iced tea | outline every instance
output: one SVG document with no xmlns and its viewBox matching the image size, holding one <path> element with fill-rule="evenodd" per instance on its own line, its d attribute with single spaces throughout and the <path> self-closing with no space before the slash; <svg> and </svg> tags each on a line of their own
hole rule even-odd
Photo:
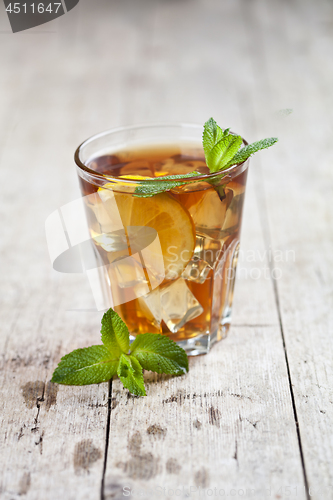
<svg viewBox="0 0 333 500">
<path fill-rule="evenodd" d="M 173 144 L 128 145 L 115 151 L 92 155 L 85 162 L 86 172 L 79 168 L 79 176 L 83 195 L 94 195 L 87 204 L 87 215 L 91 235 L 99 255 L 108 270 L 108 278 L 114 300 L 114 308 L 127 324 L 132 335 L 148 332 L 162 333 L 175 340 L 191 354 L 200 354 L 208 351 L 211 344 L 225 336 L 230 324 L 233 292 L 239 245 L 240 231 L 248 162 L 228 169 L 223 175 L 213 176 L 207 168 L 202 147 L 197 143 L 177 141 Z M 187 179 L 185 184 L 150 197 L 137 197 L 135 191 L 140 183 L 155 180 L 162 183 L 164 176 L 187 174 L 194 171 L 200 174 L 192 183 Z M 157 233 L 165 271 L 162 276 L 160 266 L 152 253 L 143 258 L 143 250 L 153 238 Z M 105 212 L 112 219 L 115 206 L 120 216 L 123 229 L 112 227 L 106 219 Z"/>
</svg>

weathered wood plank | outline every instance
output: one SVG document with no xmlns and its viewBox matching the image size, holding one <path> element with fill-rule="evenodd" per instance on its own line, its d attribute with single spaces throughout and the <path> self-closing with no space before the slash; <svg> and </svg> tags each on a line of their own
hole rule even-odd
<svg viewBox="0 0 333 500">
<path fill-rule="evenodd" d="M 191 359 L 189 375 L 179 378 L 161 378 L 147 374 L 148 397 L 142 399 L 129 396 L 118 381 L 113 382 L 113 408 L 111 412 L 110 444 L 105 483 L 105 498 L 119 499 L 131 491 L 145 499 L 153 498 L 166 487 L 166 498 L 172 498 L 171 490 L 180 489 L 179 497 L 184 499 L 190 490 L 192 498 L 199 498 L 199 486 L 209 495 L 209 489 L 222 490 L 220 494 L 241 496 L 252 494 L 255 499 L 265 495 L 281 495 L 285 486 L 297 488 L 299 498 L 306 498 L 303 491 L 303 476 L 280 331 L 270 279 L 265 278 L 263 268 L 268 265 L 266 259 L 262 262 L 243 262 L 242 267 L 248 271 L 236 285 L 234 324 L 227 338 L 214 347 L 208 356 Z M 255 248 L 259 253 L 265 250 L 255 199 L 255 185 L 250 175 L 245 211 L 243 242 L 244 253 Z M 252 278 L 250 273 L 254 265 L 261 269 L 261 274 L 258 280 Z"/>
<path fill-rule="evenodd" d="M 128 398 L 117 382 L 114 394 L 118 403 L 112 412 L 110 441 L 112 445 L 109 452 L 106 485 L 106 497 L 118 487 L 116 498 L 121 498 L 123 487 L 144 490 L 143 498 L 151 498 L 150 488 L 164 487 L 168 489 L 185 488 L 222 489 L 230 496 L 235 488 L 239 497 L 247 490 L 255 490 L 256 498 L 264 494 L 264 490 L 270 490 L 275 496 L 282 485 L 302 486 L 302 478 L 294 422 L 288 397 L 288 380 L 282 362 L 278 358 L 276 344 L 280 344 L 279 330 L 275 328 L 248 328 L 234 327 L 231 337 L 211 351 L 210 358 L 191 360 L 190 373 L 186 379 L 168 380 L 150 380 L 147 400 Z M 273 346 L 271 351 L 262 348 L 264 344 Z M 192 490 L 194 498 L 199 497 L 199 492 Z M 243 370 L 239 368 L 242 362 Z"/>
<path fill-rule="evenodd" d="M 18 37 L 6 35 L 7 45 L 1 47 L 2 66 L 7 70 L 1 81 L 1 95 L 9 97 L 0 129 L 7 133 L 2 135 L 1 168 L 2 176 L 0 206 L 2 217 L 6 222 L 2 229 L 1 242 L 1 292 L 2 304 L 0 316 L 1 332 L 0 341 L 2 354 L 0 380 L 2 408 L 1 417 L 0 496 L 5 499 L 76 498 L 99 499 L 104 462 L 105 432 L 108 408 L 108 384 L 81 388 L 59 387 L 49 383 L 52 372 L 62 355 L 75 348 L 99 342 L 100 314 L 72 312 L 68 309 L 93 307 L 91 292 L 85 280 L 71 276 L 61 276 L 52 271 L 47 251 L 44 230 L 45 219 L 55 208 L 79 196 L 72 159 L 74 147 L 75 114 L 73 110 L 70 119 L 63 102 L 70 102 L 73 89 L 66 87 L 66 80 L 58 77 L 63 73 L 57 62 L 59 55 L 54 37 L 44 37 L 43 44 L 35 37 L 22 34 Z M 35 57 L 27 58 L 27 52 Z"/>
<path fill-rule="evenodd" d="M 20 245 L 15 257 L 10 253 L 11 249 L 4 244 L 2 254 L 6 257 L 7 269 L 2 265 L 1 295 L 4 299 L 0 317 L 1 328 L 2 354 L 0 381 L 2 406 L 1 419 L 0 471 L 1 497 L 5 499 L 21 498 L 24 493 L 31 499 L 64 497 L 69 498 L 98 498 L 103 468 L 108 389 L 107 384 L 82 388 L 59 387 L 49 382 L 53 370 L 62 355 L 74 348 L 98 342 L 98 318 L 66 311 L 71 304 L 73 295 L 80 296 L 84 302 L 87 289 L 78 292 L 79 283 L 60 280 L 53 276 L 46 253 L 39 250 L 45 246 L 43 231 L 36 230 L 34 226 L 39 206 L 30 205 L 16 215 L 14 209 L 9 242 L 15 242 L 17 231 L 21 229 L 20 238 L 24 238 L 25 246 Z M 26 189 L 32 189 L 27 180 Z"/>
<path fill-rule="evenodd" d="M 275 250 L 293 252 L 294 258 L 275 263 L 281 269 L 281 278 L 276 281 L 276 290 L 285 342 L 309 491 L 311 498 L 332 498 L 332 473 L 333 449 L 332 432 L 333 416 L 331 384 L 333 377 L 332 353 L 333 349 L 331 336 L 332 328 L 332 212 L 329 201 L 333 185 L 331 162 L 332 155 L 331 128 L 327 112 L 333 106 L 330 88 L 333 75 L 333 65 L 330 56 L 333 46 L 332 31 L 328 21 L 332 14 L 332 6 L 323 0 L 315 5 L 310 2 L 293 2 L 282 5 L 274 1 L 263 8 L 262 2 L 254 2 L 246 20 L 249 39 L 255 25 L 261 51 L 251 53 L 254 67 L 262 65 L 261 81 L 267 90 L 262 96 L 257 85 L 251 85 L 251 98 L 255 103 L 265 99 L 267 114 L 260 105 L 252 108 L 256 134 L 269 133 L 280 137 L 280 142 L 268 165 L 264 165 L 256 179 L 261 188 L 261 207 L 268 210 L 268 219 L 264 221 L 266 237 Z M 279 108 L 290 109 L 276 114 Z M 255 160 L 258 166 L 263 161 L 259 158 Z"/>
<path fill-rule="evenodd" d="M 102 474 L 105 443 L 105 428 L 107 413 L 107 385 L 82 388 L 59 388 L 49 382 L 53 370 L 61 355 L 75 348 L 99 341 L 98 326 L 99 318 L 65 311 L 73 304 L 73 295 L 81 295 L 82 300 L 91 300 L 88 287 L 78 292 L 81 283 L 66 281 L 53 276 L 45 249 L 43 225 L 37 231 L 34 225 L 38 219 L 39 203 L 25 207 L 17 202 L 18 213 L 12 212 L 12 225 L 8 231 L 8 243 L 15 242 L 18 230 L 21 243 L 13 256 L 11 246 L 3 245 L 2 255 L 6 257 L 7 270 L 2 267 L 1 295 L 4 299 L 1 315 L 3 358 L 1 369 L 1 397 L 3 408 L 1 420 L 1 488 L 2 498 L 19 498 L 24 494 L 31 499 L 64 497 L 69 498 L 99 498 L 99 491 Z M 26 190 L 33 189 L 26 179 Z"/>
</svg>

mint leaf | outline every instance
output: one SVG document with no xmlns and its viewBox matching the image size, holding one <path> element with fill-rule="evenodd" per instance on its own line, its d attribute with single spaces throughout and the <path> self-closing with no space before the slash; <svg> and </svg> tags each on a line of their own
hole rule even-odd
<svg viewBox="0 0 333 500">
<path fill-rule="evenodd" d="M 51 382 L 55 383 L 59 383 L 67 385 L 85 385 L 99 383 L 107 381 L 113 377 L 117 371 L 118 359 L 112 359 L 109 350 L 104 346 L 100 345 L 96 345 L 85 348 L 75 350 L 61 358 L 61 360 L 53 374 Z"/>
<path fill-rule="evenodd" d="M 146 396 L 142 368 L 160 373 L 165 373 L 179 375 L 188 370 L 188 360 L 185 351 L 169 338 L 158 334 L 139 334 L 131 346 L 132 351 L 129 355 L 129 332 L 127 327 L 116 312 L 110 308 L 103 316 L 101 329 L 103 345 L 95 345 L 87 348 L 77 349 L 62 357 L 52 376 L 51 382 L 68 385 L 84 385 L 104 382 L 109 380 L 117 373 L 125 388 L 137 396 Z"/>
<path fill-rule="evenodd" d="M 102 324 L 101 331 L 102 341 L 105 346 L 110 352 L 113 356 L 119 358 L 122 352 L 127 354 L 129 350 L 129 333 L 128 329 L 126 325 L 120 317 L 114 310 L 110 308 L 103 316 L 101 323 Z"/>
<path fill-rule="evenodd" d="M 224 134 L 223 130 L 219 127 L 214 119 L 210 118 L 204 125 L 204 130 L 202 139 L 205 156 L 207 157 L 209 153 L 218 141 L 222 138 Z"/>
<path fill-rule="evenodd" d="M 202 142 L 205 155 L 206 163 L 211 173 L 216 173 L 244 161 L 250 156 L 259 150 L 267 148 L 277 142 L 278 138 L 270 138 L 259 141 L 239 149 L 243 142 L 241 137 L 231 133 L 229 128 L 224 130 L 218 126 L 214 119 L 210 118 L 204 125 Z M 198 172 L 190 172 L 192 173 L 161 177 L 157 179 L 143 181 L 137 186 L 133 195 L 137 197 L 150 197 L 194 181 L 183 181 L 187 178 L 190 179 L 201 174 Z"/>
<path fill-rule="evenodd" d="M 278 138 L 271 137 L 273 138 L 267 138 L 253 143 L 244 147 L 237 152 L 227 164 L 224 168 L 227 168 L 235 164 L 242 163 L 253 154 L 260 150 L 265 149 L 271 146 L 277 142 Z"/>
<path fill-rule="evenodd" d="M 203 140 L 203 146 L 205 154 L 206 163 L 211 173 L 217 172 L 244 161 L 250 156 L 259 150 L 267 148 L 273 145 L 279 139 L 275 138 L 269 138 L 259 141 L 258 141 L 239 150 L 242 143 L 241 137 L 230 133 L 228 128 L 223 131 L 211 117 L 204 125 Z"/>
<path fill-rule="evenodd" d="M 192 173 L 175 175 L 161 177 L 157 180 L 143 181 L 137 186 L 133 195 L 137 197 L 151 197 L 155 195 L 163 192 L 168 191 L 176 187 L 186 184 L 187 183 L 176 179 L 182 179 L 191 178 L 200 175 L 198 172 L 190 172 Z"/>
<path fill-rule="evenodd" d="M 146 394 L 144 385 L 144 381 L 142 372 L 142 368 L 138 360 L 133 356 L 129 355 L 121 354 L 117 371 L 119 377 L 125 388 L 126 388 L 132 393 L 138 396 L 145 396 Z"/>
<path fill-rule="evenodd" d="M 144 369 L 156 372 L 176 375 L 180 375 L 188 371 L 188 359 L 185 351 L 172 340 L 169 338 L 160 334 L 146 333 L 144 334 L 139 334 L 131 345 L 131 355 L 136 357 Z"/>
<path fill-rule="evenodd" d="M 241 137 L 231 134 L 227 134 L 218 142 L 214 146 L 206 157 L 206 162 L 209 169 L 211 173 L 219 171 L 224 169 L 230 160 L 232 159 L 239 149 L 243 141 Z"/>
</svg>

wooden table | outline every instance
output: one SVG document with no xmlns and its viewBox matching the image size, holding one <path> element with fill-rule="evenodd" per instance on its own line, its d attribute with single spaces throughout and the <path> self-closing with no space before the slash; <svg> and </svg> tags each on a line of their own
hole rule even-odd
<svg viewBox="0 0 333 500">
<path fill-rule="evenodd" d="M 0 499 L 111 499 L 234 498 L 333 499 L 332 287 L 333 279 L 332 223 L 333 151 L 332 129 L 333 35 L 333 5 L 325 0 L 265 0 L 136 0 L 94 1 L 83 0 L 70 12 L 56 21 L 13 35 L 1 4 L 1 79 L 0 83 L 1 207 L 1 438 Z M 51 212 L 80 195 L 72 157 L 77 144 L 90 135 L 114 126 L 155 121 L 180 121 L 202 123 L 212 115 L 220 123 L 240 132 L 250 141 L 277 135 L 280 143 L 252 160 L 243 222 L 242 249 L 234 306 L 233 324 L 228 337 L 213 348 L 209 355 L 191 359 L 189 374 L 178 379 L 145 374 L 148 398 L 131 397 L 117 380 L 96 386 L 74 387 L 57 386 L 48 382 L 62 354 L 98 342 L 101 313 L 96 311 L 85 275 L 63 275 L 52 270 L 46 247 L 44 221 Z"/>
</svg>

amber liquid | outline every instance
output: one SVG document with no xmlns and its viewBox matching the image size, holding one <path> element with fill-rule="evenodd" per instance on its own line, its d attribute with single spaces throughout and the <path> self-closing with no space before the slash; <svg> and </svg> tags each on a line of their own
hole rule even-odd
<svg viewBox="0 0 333 500">
<path fill-rule="evenodd" d="M 166 334 L 175 340 L 180 341 L 199 336 L 213 334 L 218 339 L 224 336 L 229 322 L 222 323 L 228 314 L 232 300 L 234 278 L 239 240 L 247 170 L 236 176 L 229 176 L 214 184 L 203 181 L 175 188 L 162 195 L 156 195 L 148 200 L 155 199 L 160 211 L 165 199 L 178 201 L 171 205 L 177 208 L 180 204 L 181 222 L 175 219 L 175 225 L 185 224 L 181 232 L 190 248 L 190 252 L 182 252 L 187 257 L 177 269 L 178 274 L 171 276 L 167 274 L 161 284 L 150 293 L 156 307 L 151 309 L 149 299 L 138 297 L 115 306 L 115 309 L 125 322 L 133 335 L 149 332 Z M 93 158 L 88 165 L 90 169 L 111 178 L 120 180 L 126 176 L 140 176 L 152 178 L 161 178 L 165 175 L 185 174 L 195 171 L 205 174 L 209 173 L 201 148 L 172 146 L 156 146 L 138 149 L 130 149 Z M 120 183 L 113 186 L 116 197 L 122 195 L 122 207 L 131 205 L 132 193 Z M 82 194 L 87 195 L 98 191 L 99 187 L 80 178 Z M 111 262 L 112 256 L 95 240 L 96 248 L 106 263 Z M 154 224 L 158 231 L 168 223 L 172 234 L 172 222 L 166 219 L 171 212 L 157 216 L 161 219 L 160 226 Z M 146 211 L 148 206 L 145 198 L 137 198 L 135 212 Z M 91 213 L 88 218 L 92 234 L 94 233 L 95 215 Z M 163 311 L 156 313 L 160 299 Z M 117 259 L 121 258 L 121 254 L 117 254 Z"/>
</svg>

